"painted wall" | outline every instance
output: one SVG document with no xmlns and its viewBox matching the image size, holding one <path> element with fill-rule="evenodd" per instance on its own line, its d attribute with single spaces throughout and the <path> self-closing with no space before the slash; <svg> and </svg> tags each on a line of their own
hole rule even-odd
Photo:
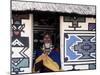
<svg viewBox="0 0 100 75">
<path fill-rule="evenodd" d="M 71 17 L 67 16 L 65 22 L 64 20 L 64 16 L 60 16 L 60 46 L 61 58 L 61 62 L 62 70 L 78 70 L 91 69 L 95 69 L 96 67 L 96 59 L 95 55 L 96 51 L 95 43 L 96 43 L 95 37 L 96 23 L 96 18 L 92 17 L 83 17 L 85 18 L 77 17 L 75 19 L 75 16 Z M 21 19 L 21 27 L 24 23 L 25 26 L 22 27 L 21 36 L 19 37 L 13 37 L 13 34 L 12 37 L 12 62 L 11 60 L 12 66 L 12 74 L 19 73 L 32 73 L 32 64 L 33 46 L 33 25 L 33 15 L 31 14 L 29 14 L 29 19 Z M 13 21 L 12 19 L 12 23 L 13 25 Z M 12 25 L 12 29 L 14 28 Z"/>
<path fill-rule="evenodd" d="M 92 17 L 86 17 L 86 22 L 79 22 L 78 25 L 82 27 L 80 28 L 76 28 L 76 30 L 88 30 L 88 23 L 96 23 L 96 19 Z M 72 25 L 72 22 L 64 22 L 64 17 L 62 16 L 60 16 L 60 23 L 63 30 L 74 30 L 74 28 L 70 28 L 68 27 Z"/>
<path fill-rule="evenodd" d="M 80 17 L 79 20 L 77 16 L 77 18 L 73 18 L 76 16 L 71 16 L 69 19 L 69 16 L 66 16 L 66 23 L 64 20 L 64 16 L 60 16 L 60 40 L 61 56 L 62 70 L 69 70 L 67 71 L 76 70 L 92 69 L 95 69 L 96 67 L 96 61 L 95 63 L 96 57 L 95 58 L 96 54 L 96 43 L 95 45 L 96 41 L 95 35 L 96 25 L 96 18 L 92 17 L 84 17 L 82 20 L 80 16 L 78 17 Z"/>
<path fill-rule="evenodd" d="M 19 27 L 20 25 L 19 30 L 20 28 L 21 26 L 22 29 L 22 31 L 18 30 L 21 32 L 20 36 L 19 37 L 15 36 L 12 36 L 12 45 L 11 43 L 12 47 L 12 51 L 11 49 L 12 53 L 11 64 L 12 74 L 23 73 L 31 73 L 32 71 L 32 62 L 33 48 L 33 44 L 32 39 L 33 41 L 33 35 L 32 31 L 33 25 L 32 27 L 33 23 L 33 15 L 31 14 L 29 14 L 29 19 L 21 19 L 21 25 L 19 24 Z M 15 25 L 13 22 L 13 18 L 12 20 L 12 25 L 13 25 L 18 26 L 17 24 Z M 14 30 L 14 26 L 12 26 L 12 30 Z M 12 32 L 13 34 L 13 31 Z"/>
</svg>

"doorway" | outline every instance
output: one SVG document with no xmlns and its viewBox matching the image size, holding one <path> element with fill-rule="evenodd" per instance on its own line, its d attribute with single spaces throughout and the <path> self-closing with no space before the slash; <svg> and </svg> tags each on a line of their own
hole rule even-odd
<svg viewBox="0 0 100 75">
<path fill-rule="evenodd" d="M 59 51 L 60 54 L 60 26 L 59 15 L 56 13 L 48 12 L 44 12 L 36 11 L 32 14 L 34 15 L 33 20 L 34 18 L 33 24 L 34 22 L 33 27 L 33 39 L 34 37 L 33 42 L 33 66 L 35 61 L 36 50 L 40 50 L 42 48 L 43 44 L 43 36 L 45 32 L 49 32 L 51 34 L 52 38 L 52 43 L 54 47 L 55 50 Z"/>
</svg>

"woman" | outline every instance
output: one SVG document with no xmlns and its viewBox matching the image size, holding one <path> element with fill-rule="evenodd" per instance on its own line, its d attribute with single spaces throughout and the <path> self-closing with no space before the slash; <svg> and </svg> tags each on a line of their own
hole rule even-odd
<svg viewBox="0 0 100 75">
<path fill-rule="evenodd" d="M 36 50 L 36 54 L 35 65 L 34 64 L 35 68 L 35 72 L 50 72 L 59 71 L 60 69 L 60 53 L 56 50 L 54 48 L 52 44 L 52 41 L 50 33 L 46 32 L 44 35 L 43 40 L 43 46 L 40 50 Z"/>
</svg>

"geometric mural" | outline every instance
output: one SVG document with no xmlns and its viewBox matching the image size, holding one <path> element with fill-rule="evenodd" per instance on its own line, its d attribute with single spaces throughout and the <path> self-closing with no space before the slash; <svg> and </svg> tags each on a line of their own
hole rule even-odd
<svg viewBox="0 0 100 75">
<path fill-rule="evenodd" d="M 21 32 L 24 32 L 23 28 L 24 29 L 25 28 L 25 24 L 21 24 L 21 19 L 19 20 L 15 20 L 13 23 L 15 24 L 12 24 L 12 32 L 13 34 L 11 43 L 12 49 L 12 53 L 11 51 L 12 56 L 11 61 L 11 65 L 12 73 L 15 74 L 19 74 L 19 72 L 24 72 L 24 69 L 21 68 L 25 68 L 29 67 L 29 58 L 25 52 L 28 50 L 29 46 L 29 38 L 27 37 L 23 37 L 21 36 Z"/>
<path fill-rule="evenodd" d="M 82 27 L 78 25 L 79 22 L 83 22 L 84 23 L 86 19 L 84 18 L 86 17 L 74 16 L 65 16 L 64 18 L 64 22 L 72 22 L 72 26 L 69 26 L 69 28 L 74 28 L 75 31 L 77 29 L 75 28 L 80 28 Z"/>
<path fill-rule="evenodd" d="M 74 67 L 70 70 L 82 70 L 79 66 L 78 69 L 75 69 L 75 66 L 80 65 L 87 65 L 87 66 L 83 68 L 85 69 L 95 69 L 96 67 L 96 61 L 95 63 L 96 59 L 96 44 L 95 37 L 95 33 L 93 34 L 77 33 L 74 34 L 74 32 L 72 33 L 64 33 L 64 41 L 65 39 L 64 52 L 65 52 L 64 59 L 65 64 L 68 64 L 65 66 L 70 66 Z"/>
<path fill-rule="evenodd" d="M 61 68 L 67 71 L 71 71 L 84 70 L 91 69 L 89 70 L 96 69 L 96 36 L 95 29 L 96 31 L 95 23 L 88 23 L 88 27 L 87 30 L 77 30 L 77 28 L 82 28 L 82 26 L 78 24 L 81 22 L 84 23 L 86 22 L 84 18 L 83 17 L 80 21 L 80 17 L 74 20 L 71 18 L 70 18 L 74 23 L 71 24 L 75 24 L 74 27 L 69 25 L 68 27 L 72 29 L 73 27 L 73 30 L 64 30 L 63 34 L 64 34 L 63 42 L 64 44 L 63 50 L 64 54 L 62 55 L 65 57 L 60 57 L 64 59 L 64 63 L 62 63 L 64 66 L 64 68 Z M 12 48 L 11 53 L 11 70 L 12 74 L 28 73 L 25 69 L 30 67 L 30 61 L 33 59 L 30 59 L 30 58 L 26 52 L 28 52 L 29 46 L 29 38 L 28 36 L 24 36 L 21 34 L 26 32 L 25 30 L 24 32 L 25 24 L 22 24 L 22 19 L 15 20 L 13 19 L 14 20 L 12 26 L 12 39 L 11 44 Z M 66 17 L 68 22 L 72 22 L 71 21 Z M 76 22 L 73 21 L 78 21 Z M 35 53 L 34 51 L 33 53 Z M 31 68 L 32 70 L 32 67 Z"/>
<path fill-rule="evenodd" d="M 95 58 L 91 56 L 91 53 L 94 53 L 96 49 L 96 47 L 94 46 L 96 46 L 94 42 L 91 42 L 91 40 L 89 40 L 95 36 L 77 36 L 83 40 L 83 41 L 78 43 L 78 44 L 74 46 L 74 50 L 77 50 L 77 54 L 78 53 L 83 55 L 78 59 L 90 59 Z"/>
<path fill-rule="evenodd" d="M 64 19 L 63 24 L 66 24 L 64 25 L 68 27 L 64 28 L 64 48 L 63 46 L 64 50 L 64 62 L 63 69 L 66 70 L 70 71 L 71 70 L 77 70 L 92 69 L 96 69 L 96 31 L 95 33 L 96 29 L 96 25 L 95 20 L 91 22 L 90 23 L 86 17 L 82 17 L 75 15 L 71 15 L 73 16 L 64 16 L 63 19 Z"/>
</svg>

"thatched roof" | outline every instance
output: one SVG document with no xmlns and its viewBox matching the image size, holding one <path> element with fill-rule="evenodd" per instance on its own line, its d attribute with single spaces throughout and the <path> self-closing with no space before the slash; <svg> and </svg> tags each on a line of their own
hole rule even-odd
<svg viewBox="0 0 100 75">
<path fill-rule="evenodd" d="M 51 3 L 41 2 L 27 1 L 12 1 L 12 10 L 15 11 L 27 11 L 25 10 L 34 11 L 34 10 L 45 11 L 55 12 L 64 13 L 74 13 L 84 15 L 96 15 L 96 11 L 95 13 L 96 9 L 96 7 L 91 5 L 78 5 L 72 4 L 58 3 Z"/>
</svg>

